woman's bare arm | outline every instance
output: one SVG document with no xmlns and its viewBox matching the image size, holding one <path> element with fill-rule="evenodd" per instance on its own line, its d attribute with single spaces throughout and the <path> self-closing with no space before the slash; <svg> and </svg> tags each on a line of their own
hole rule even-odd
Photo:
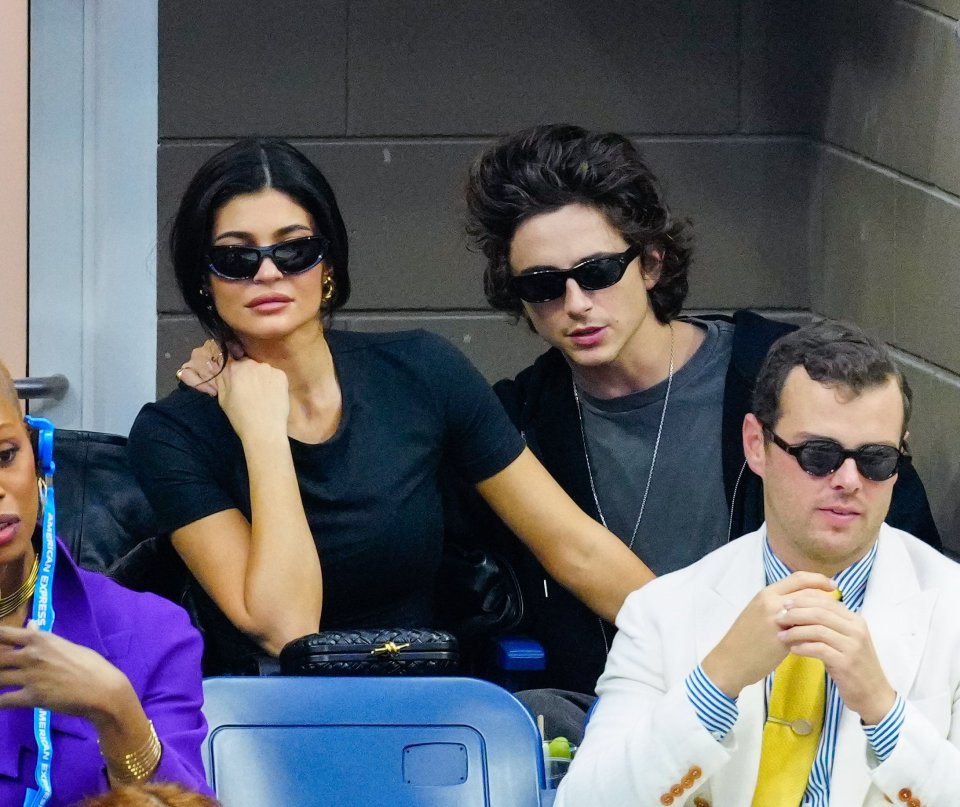
<svg viewBox="0 0 960 807">
<path fill-rule="evenodd" d="M 653 579 L 654 574 L 624 543 L 579 508 L 527 448 L 518 458 L 499 473 L 477 485 L 477 490 L 510 528 L 533 552 L 550 574 L 600 616 L 613 621 L 627 595 Z"/>
<path fill-rule="evenodd" d="M 243 445 L 250 486 L 252 518 L 250 522 L 236 509 L 219 512 L 175 530 L 172 543 L 198 581 L 235 626 L 275 655 L 288 641 L 319 629 L 322 601 L 322 574 L 317 550 L 305 515 L 287 436 L 289 400 L 285 373 L 268 365 L 248 359 L 230 362 L 217 378 L 218 400 Z"/>
</svg>

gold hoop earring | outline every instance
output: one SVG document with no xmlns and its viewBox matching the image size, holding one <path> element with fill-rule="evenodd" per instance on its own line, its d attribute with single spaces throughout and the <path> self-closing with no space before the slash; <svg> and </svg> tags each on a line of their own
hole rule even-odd
<svg viewBox="0 0 960 807">
<path fill-rule="evenodd" d="M 324 274 L 322 282 L 322 295 L 321 299 L 324 304 L 330 304 L 336 293 L 336 284 L 331 274 Z"/>
</svg>

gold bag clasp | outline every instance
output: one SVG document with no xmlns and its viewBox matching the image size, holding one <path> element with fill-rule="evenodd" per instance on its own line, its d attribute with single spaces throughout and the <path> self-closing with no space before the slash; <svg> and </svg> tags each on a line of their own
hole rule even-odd
<svg viewBox="0 0 960 807">
<path fill-rule="evenodd" d="M 394 654 L 405 648 L 409 647 L 410 643 L 397 644 L 392 641 L 387 641 L 381 646 L 375 648 L 371 651 L 371 655 L 386 653 Z"/>
</svg>

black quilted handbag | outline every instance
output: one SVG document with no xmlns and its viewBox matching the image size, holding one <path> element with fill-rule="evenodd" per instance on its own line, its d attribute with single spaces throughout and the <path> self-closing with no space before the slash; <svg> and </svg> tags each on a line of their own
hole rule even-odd
<svg viewBox="0 0 960 807">
<path fill-rule="evenodd" d="M 323 631 L 293 640 L 282 649 L 279 659 L 282 674 L 300 676 L 358 676 L 443 675 L 455 673 L 459 667 L 459 649 L 457 639 L 450 633 L 439 630 L 411 628 L 363 629 L 335 631 Z"/>
</svg>

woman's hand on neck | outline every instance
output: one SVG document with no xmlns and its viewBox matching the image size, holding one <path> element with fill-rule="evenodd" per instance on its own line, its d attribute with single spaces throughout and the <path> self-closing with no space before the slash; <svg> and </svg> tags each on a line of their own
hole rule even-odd
<svg viewBox="0 0 960 807">
<path fill-rule="evenodd" d="M 244 350 L 248 358 L 282 371 L 286 376 L 289 405 L 287 413 L 286 434 L 308 444 L 323 442 L 335 433 L 341 418 L 342 398 L 333 358 L 322 327 L 318 320 L 316 329 L 302 329 L 281 340 L 242 340 Z"/>
<path fill-rule="evenodd" d="M 334 366 L 322 323 L 318 320 L 313 327 L 303 328 L 280 339 L 258 339 L 247 336 L 238 337 L 246 356 L 262 363 L 266 363 L 286 373 L 292 396 L 312 387 L 323 384 L 330 378 L 335 378 Z"/>
</svg>

